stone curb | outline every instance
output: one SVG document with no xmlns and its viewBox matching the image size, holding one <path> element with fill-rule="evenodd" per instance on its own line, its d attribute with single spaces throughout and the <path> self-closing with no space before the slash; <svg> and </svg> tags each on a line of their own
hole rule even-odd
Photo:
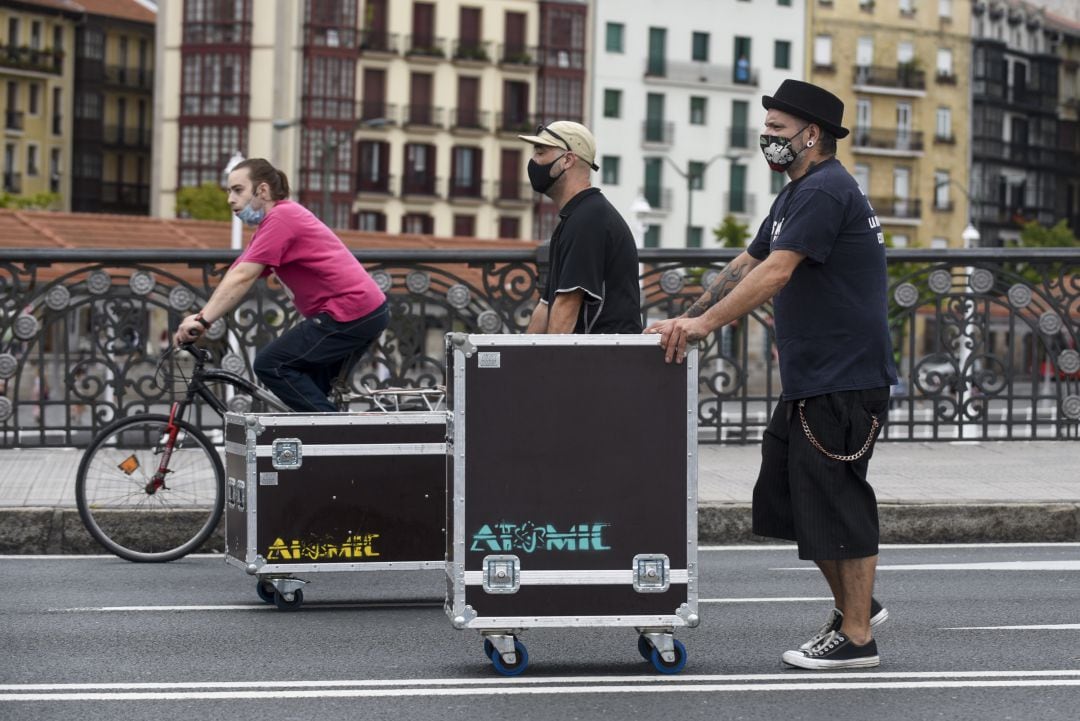
<svg viewBox="0 0 1080 721">
<path fill-rule="evenodd" d="M 1048 502 L 1044 503 L 894 504 L 880 504 L 881 543 L 1080 542 L 1080 503 Z M 104 552 L 84 529 L 77 511 L 71 508 L 0 508 L 0 554 L 96 554 Z M 734 544 L 775 543 L 776 540 L 752 535 L 750 504 L 706 503 L 699 507 L 699 544 Z M 201 551 L 218 552 L 224 548 L 223 528 L 219 527 Z"/>
</svg>

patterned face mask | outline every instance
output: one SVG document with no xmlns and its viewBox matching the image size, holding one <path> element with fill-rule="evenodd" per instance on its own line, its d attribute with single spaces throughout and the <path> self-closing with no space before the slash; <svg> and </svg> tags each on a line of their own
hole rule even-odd
<svg viewBox="0 0 1080 721">
<path fill-rule="evenodd" d="M 777 172 L 786 172 L 801 151 L 797 153 L 793 152 L 791 146 L 792 141 L 808 128 L 809 124 L 790 138 L 779 136 L 762 134 L 759 139 L 760 145 L 764 156 L 770 168 Z"/>
</svg>

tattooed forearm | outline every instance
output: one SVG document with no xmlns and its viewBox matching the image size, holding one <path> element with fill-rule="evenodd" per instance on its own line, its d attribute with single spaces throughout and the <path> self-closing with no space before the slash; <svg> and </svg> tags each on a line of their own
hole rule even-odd
<svg viewBox="0 0 1080 721">
<path fill-rule="evenodd" d="M 690 318 L 701 316 L 726 295 L 740 282 L 747 272 L 747 268 L 745 263 L 732 262 L 723 270 L 714 282 L 698 300 L 691 307 L 686 314 Z"/>
</svg>

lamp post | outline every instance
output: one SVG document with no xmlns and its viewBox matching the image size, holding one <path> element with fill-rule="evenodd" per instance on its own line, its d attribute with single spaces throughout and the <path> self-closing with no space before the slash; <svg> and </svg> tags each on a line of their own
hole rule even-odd
<svg viewBox="0 0 1080 721">
<path fill-rule="evenodd" d="M 739 156 L 732 153 L 715 155 L 703 164 L 700 171 L 700 176 L 691 172 L 690 160 L 688 161 L 686 171 L 682 170 L 669 156 L 663 156 L 678 175 L 687 181 L 687 214 L 685 234 L 687 245 L 689 242 L 692 226 L 692 202 L 694 187 L 694 180 L 699 177 L 703 179 L 708 168 L 716 161 L 722 158 L 726 158 L 734 163 L 738 160 Z"/>
<path fill-rule="evenodd" d="M 242 245 L 242 222 L 234 213 L 232 217 L 231 234 L 231 242 L 230 247 L 234 250 L 239 250 Z M 245 160 L 244 155 L 237 150 L 227 163 L 223 173 L 224 185 L 228 188 L 228 176 L 234 170 L 237 165 Z"/>
</svg>

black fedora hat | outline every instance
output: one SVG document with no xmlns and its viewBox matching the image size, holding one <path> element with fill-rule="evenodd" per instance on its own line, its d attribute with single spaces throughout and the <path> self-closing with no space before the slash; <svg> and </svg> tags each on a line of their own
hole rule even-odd
<svg viewBox="0 0 1080 721">
<path fill-rule="evenodd" d="M 761 103 L 765 109 L 776 109 L 817 124 L 838 138 L 845 138 L 850 132 L 842 126 L 844 105 L 840 99 L 828 91 L 815 85 L 801 81 L 789 79 L 784 81 L 773 96 L 764 96 Z"/>
</svg>

